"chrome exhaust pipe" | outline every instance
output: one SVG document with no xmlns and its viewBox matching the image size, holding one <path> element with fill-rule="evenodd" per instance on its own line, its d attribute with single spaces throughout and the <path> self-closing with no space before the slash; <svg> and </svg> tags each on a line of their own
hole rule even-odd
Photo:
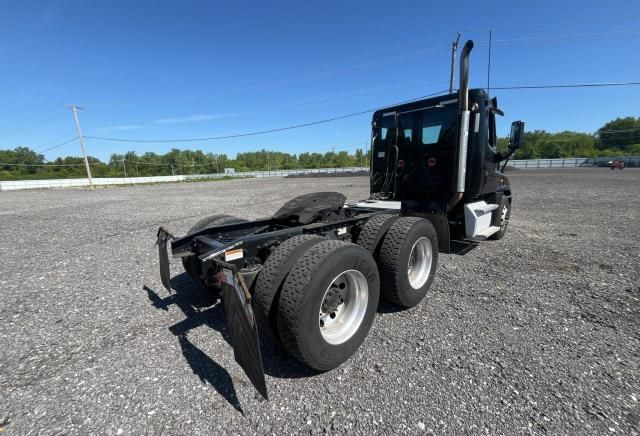
<svg viewBox="0 0 640 436">
<path fill-rule="evenodd" d="M 467 149 L 468 143 L 470 114 L 469 107 L 469 61 L 470 53 L 474 46 L 473 40 L 468 40 L 461 51 L 460 66 L 459 111 L 459 123 L 458 156 L 458 163 L 455 194 L 452 196 L 447 205 L 447 213 L 451 210 L 458 204 L 462 197 L 465 190 L 466 176 Z"/>
<path fill-rule="evenodd" d="M 459 91 L 460 113 L 469 110 L 468 103 L 469 98 L 468 94 L 469 86 L 469 61 L 470 53 L 474 46 L 473 40 L 468 40 L 462 49 L 460 61 L 460 86 Z"/>
</svg>

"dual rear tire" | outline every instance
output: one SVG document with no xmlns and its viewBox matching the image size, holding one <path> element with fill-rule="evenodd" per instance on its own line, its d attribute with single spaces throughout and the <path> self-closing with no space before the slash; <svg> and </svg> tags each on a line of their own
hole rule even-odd
<svg viewBox="0 0 640 436">
<path fill-rule="evenodd" d="M 315 235 L 303 235 L 290 238 L 275 249 L 267 259 L 257 279 L 253 292 L 253 304 L 259 329 L 274 342 L 281 345 L 297 359 L 306 365 L 319 370 L 331 370 L 346 361 L 363 343 L 373 322 L 381 295 L 396 304 L 405 307 L 415 306 L 423 299 L 434 278 L 437 262 L 437 237 L 432 224 L 426 219 L 380 215 L 367 222 L 356 239 L 357 244 L 323 238 Z"/>
<path fill-rule="evenodd" d="M 266 261 L 256 281 L 253 294 L 253 305 L 259 329 L 274 342 L 281 345 L 299 361 L 318 370 L 328 370 L 337 367 L 349 358 L 362 344 L 374 320 L 380 293 L 380 283 L 376 263 L 369 252 L 356 244 L 309 235 L 301 235 L 289 239 L 276 248 Z"/>
<path fill-rule="evenodd" d="M 368 251 L 355 244 L 333 240 L 327 240 L 319 243 L 310 248 L 295 264 L 284 283 L 278 309 L 278 332 L 284 346 L 295 357 L 304 364 L 319 370 L 327 370 L 335 368 L 347 360 L 363 343 L 373 322 L 377 310 L 380 288 L 379 274 L 374 259 Z"/>
<path fill-rule="evenodd" d="M 438 243 L 435 230 L 431 222 L 425 219 L 414 217 L 404 217 L 399 219 L 390 227 L 383 240 L 377 258 L 378 264 L 382 281 L 383 297 L 399 306 L 407 308 L 414 307 L 423 300 L 434 279 L 437 267 L 438 253 Z"/>
<path fill-rule="evenodd" d="M 424 298 L 434 279 L 438 260 L 438 243 L 436 231 L 431 222 L 426 219 L 415 217 L 401 217 L 389 214 L 382 214 L 374 217 L 367 222 L 356 239 L 357 243 L 370 251 L 375 258 L 378 265 L 381 279 L 381 295 L 387 300 L 399 306 L 406 308 L 414 307 Z"/>
</svg>

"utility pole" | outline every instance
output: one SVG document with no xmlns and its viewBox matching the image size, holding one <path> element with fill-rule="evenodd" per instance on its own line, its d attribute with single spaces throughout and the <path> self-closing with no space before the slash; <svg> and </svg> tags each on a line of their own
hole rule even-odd
<svg viewBox="0 0 640 436">
<path fill-rule="evenodd" d="M 365 167 L 367 167 L 369 166 L 368 161 L 369 163 L 369 141 L 365 141 Z"/>
<path fill-rule="evenodd" d="M 452 94 L 453 92 L 454 81 L 455 71 L 455 62 L 458 43 L 461 35 L 460 31 L 459 33 L 458 31 L 457 38 L 454 43 L 453 41 L 452 48 L 451 64 L 450 75 L 450 84 L 449 93 Z"/>
<path fill-rule="evenodd" d="M 122 163 L 124 172 L 124 176 L 126 179 L 127 175 L 126 170 L 126 166 L 124 156 L 123 154 Z"/>
<path fill-rule="evenodd" d="M 364 148 L 363 161 L 364 161 L 361 165 L 363 166 L 361 167 L 366 167 L 365 166 L 364 162 L 366 162 L 367 156 L 366 158 L 367 143 L 366 139 L 364 143 Z"/>
<path fill-rule="evenodd" d="M 195 174 L 195 162 L 193 158 L 192 159 L 192 174 Z"/>
<path fill-rule="evenodd" d="M 171 167 L 172 176 L 175 176 L 175 172 L 174 167 L 172 164 Z"/>
<path fill-rule="evenodd" d="M 82 110 L 82 108 L 75 105 L 68 106 L 73 113 L 75 123 L 78 135 L 79 141 L 83 155 L 90 189 L 94 189 L 93 185 L 91 172 L 90 167 L 88 160 L 85 146 L 83 136 L 80 125 L 77 113 L 78 109 Z"/>
</svg>

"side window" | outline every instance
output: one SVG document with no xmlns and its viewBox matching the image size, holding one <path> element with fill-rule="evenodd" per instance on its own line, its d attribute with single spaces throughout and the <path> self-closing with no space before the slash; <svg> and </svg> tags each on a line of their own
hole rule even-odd
<svg viewBox="0 0 640 436">
<path fill-rule="evenodd" d="M 379 131 L 378 144 L 383 145 L 387 145 L 395 141 L 395 121 L 393 115 L 389 115 L 381 118 L 379 122 Z"/>
<path fill-rule="evenodd" d="M 488 140 L 489 144 L 492 148 L 496 149 L 497 145 L 496 128 L 496 117 L 494 113 L 490 111 L 489 113 L 488 120 L 489 125 L 488 128 L 488 132 L 489 136 Z"/>
<path fill-rule="evenodd" d="M 455 137 L 457 118 L 457 106 L 450 105 L 443 108 L 438 107 L 428 108 L 422 112 L 420 117 L 421 127 L 421 144 L 425 146 L 434 146 L 440 148 L 452 146 L 455 141 Z"/>
<path fill-rule="evenodd" d="M 399 121 L 400 127 L 400 132 L 399 145 L 404 144 L 411 144 L 413 141 L 413 129 L 415 120 L 414 113 L 405 114 L 400 115 Z"/>
<path fill-rule="evenodd" d="M 434 126 L 424 126 L 422 129 L 422 145 L 430 145 L 438 143 L 439 138 L 442 125 L 436 125 Z"/>
</svg>

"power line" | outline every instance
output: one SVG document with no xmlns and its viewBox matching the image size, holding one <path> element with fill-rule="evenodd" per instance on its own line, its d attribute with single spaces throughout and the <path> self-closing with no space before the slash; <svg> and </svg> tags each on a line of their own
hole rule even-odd
<svg viewBox="0 0 640 436">
<path fill-rule="evenodd" d="M 136 139 L 105 137 L 91 136 L 85 136 L 88 138 L 98 140 L 118 142 L 145 143 L 164 143 L 191 142 L 228 139 L 241 137 L 254 136 L 301 128 L 326 123 L 357 116 L 372 112 L 382 108 L 380 107 L 366 110 L 326 119 L 305 123 L 273 129 L 228 135 L 196 138 L 162 139 Z M 607 82 L 605 83 L 562 84 L 540 85 L 532 85 L 492 87 L 495 90 L 514 90 L 537 89 L 589 88 L 594 87 L 627 86 L 640 85 L 640 82 Z M 385 106 L 386 107 L 399 105 L 423 99 L 429 97 L 448 92 L 448 90 L 444 90 L 435 93 L 406 101 Z"/>
<path fill-rule="evenodd" d="M 265 83 L 252 85 L 241 88 L 217 87 L 213 89 L 221 88 L 236 93 L 242 93 L 258 89 L 262 89 L 302 80 L 320 77 L 339 73 L 353 71 L 375 65 L 387 63 L 412 57 L 430 52 L 439 50 L 447 47 L 446 44 L 409 53 L 394 56 L 365 63 L 332 70 L 319 72 Z M 153 101 L 172 101 L 186 96 L 180 97 L 172 97 L 168 99 L 152 100 Z M 208 88 L 205 92 L 191 94 L 186 97 L 194 97 L 202 95 L 212 88 Z"/>
<path fill-rule="evenodd" d="M 640 131 L 640 128 L 631 128 L 629 129 L 624 129 L 606 130 L 600 130 L 595 133 L 610 133 L 625 132 L 629 132 Z"/>
<path fill-rule="evenodd" d="M 51 163 L 43 164 L 34 164 L 12 163 L 0 163 L 0 166 L 17 166 L 40 167 L 69 167 L 84 166 L 84 164 L 83 163 L 77 164 L 49 164 Z M 101 163 L 99 163 L 93 163 L 90 165 L 97 165 Z"/>
<path fill-rule="evenodd" d="M 621 86 L 631 86 L 640 85 L 640 81 L 633 82 L 616 82 L 594 83 L 572 84 L 564 84 L 542 85 L 528 85 L 520 86 L 492 87 L 492 89 L 497 90 L 509 90 L 532 89 L 544 89 L 567 88 L 579 88 L 598 87 Z"/>
<path fill-rule="evenodd" d="M 322 72 L 316 72 L 312 74 L 278 80 L 271 82 L 249 84 L 256 81 L 253 79 L 241 82 L 249 85 L 247 86 L 235 89 L 226 85 L 222 85 L 203 88 L 201 90 L 167 98 L 152 99 L 151 102 L 170 101 L 200 96 L 214 90 L 223 89 L 227 91 L 241 92 L 258 88 L 262 88 L 289 82 L 322 76 L 366 67 L 368 66 L 413 56 L 442 48 L 440 46 L 402 55 L 398 55 L 369 63 Z M 432 37 L 415 40 L 411 42 L 347 58 L 332 61 L 322 65 L 289 71 L 288 74 L 310 70 L 316 71 L 322 68 L 358 59 L 365 58 L 406 47 L 413 46 L 426 42 L 449 36 L 452 32 L 445 32 Z M 138 100 L 128 100 L 114 103 L 102 104 L 98 105 L 102 107 L 106 107 L 129 104 Z"/>
<path fill-rule="evenodd" d="M 635 32 L 640 31 L 639 29 L 629 29 L 625 30 L 620 30 L 603 32 L 599 32 L 579 33 L 573 34 L 555 35 L 549 36 L 527 37 L 521 38 L 503 39 L 499 39 L 493 40 L 494 43 L 517 42 L 558 39 L 565 38 L 570 38 L 588 36 L 593 36 L 616 35 Z M 486 43 L 489 41 L 479 41 L 479 43 Z"/>
<path fill-rule="evenodd" d="M 86 138 L 99 140 L 119 142 L 146 143 L 161 143 L 184 142 L 192 142 L 213 140 L 228 139 L 242 137 L 253 136 L 283 131 L 296 129 L 309 126 L 327 123 L 364 114 L 380 109 L 380 107 L 330 118 L 306 123 L 273 129 L 251 132 L 229 135 L 209 137 L 199 138 L 190 138 L 163 140 L 154 140 L 146 139 L 138 140 L 134 139 L 116 138 L 89 136 L 85 136 Z M 448 92 L 448 90 L 444 90 L 438 92 L 410 100 L 394 104 L 392 105 L 397 105 L 415 101 L 432 96 Z"/>
<path fill-rule="evenodd" d="M 16 129 L 12 129 L 13 131 L 7 134 L 3 134 L 2 137 L 7 138 L 13 136 L 18 133 L 20 133 L 27 128 L 31 129 L 42 125 L 47 124 L 60 118 L 64 116 L 64 113 L 60 113 L 58 114 L 51 114 L 51 115 L 32 123 L 28 123 L 21 126 Z"/>
<path fill-rule="evenodd" d="M 358 92 L 344 93 L 338 96 L 321 98 L 313 100 L 301 101 L 293 103 L 282 104 L 258 108 L 258 110 L 235 113 L 224 117 L 225 119 L 233 117 L 253 115 L 268 112 L 272 112 L 275 110 L 318 104 L 368 96 L 384 92 L 409 90 L 410 89 L 422 88 L 439 85 L 447 83 L 446 81 L 439 81 L 426 84 L 413 85 L 409 86 L 385 86 L 374 88 L 365 89 Z M 110 126 L 101 125 L 96 126 L 89 126 L 89 129 L 99 129 L 106 130 Z M 143 125 L 152 125 L 158 123 L 150 122 L 137 122 L 128 124 Z"/>
<path fill-rule="evenodd" d="M 625 17 L 603 20 L 597 20 L 583 21 L 559 23 L 554 23 L 523 26 L 518 26 L 499 28 L 492 28 L 493 31 L 507 31 L 520 30 L 544 28 L 559 27 L 565 27 L 576 26 L 586 24 L 601 24 L 618 22 L 633 21 L 640 20 L 640 16 L 636 16 L 632 17 Z M 486 33 L 491 29 L 478 29 L 462 30 L 462 32 L 481 32 Z"/>
<path fill-rule="evenodd" d="M 516 39 L 505 39 L 500 41 L 499 40 L 495 47 L 509 47 L 519 43 L 537 42 L 558 44 L 563 43 L 589 41 L 596 41 L 615 38 L 622 36 L 626 38 L 637 38 L 640 34 L 620 35 L 618 34 L 622 32 L 640 32 L 634 29 L 635 30 L 629 30 L 617 32 L 606 33 L 582 34 L 587 36 L 581 38 L 581 34 L 544 37 L 518 38 Z M 478 44 L 487 44 L 489 41 L 479 41 Z"/>
<path fill-rule="evenodd" d="M 42 153 L 58 148 L 71 142 L 79 138 L 76 136 L 69 140 L 59 144 L 43 150 L 36 151 L 36 153 Z"/>
<path fill-rule="evenodd" d="M 446 45 L 439 46 L 413 52 L 401 55 L 394 56 L 383 59 L 373 61 L 366 63 L 333 70 L 315 73 L 311 74 L 264 84 L 251 86 L 238 90 L 240 92 L 263 88 L 301 80 L 319 77 L 332 74 L 351 71 L 368 67 L 368 66 L 377 65 L 390 62 L 395 60 L 399 60 L 442 49 L 449 47 Z"/>
<path fill-rule="evenodd" d="M 20 121 L 7 126 L 2 127 L 1 129 L 2 131 L 6 130 L 10 130 L 22 124 L 27 123 L 33 120 L 38 118 L 54 109 L 62 106 L 63 104 L 62 103 L 58 103 L 35 115 L 27 118 Z"/>
</svg>

